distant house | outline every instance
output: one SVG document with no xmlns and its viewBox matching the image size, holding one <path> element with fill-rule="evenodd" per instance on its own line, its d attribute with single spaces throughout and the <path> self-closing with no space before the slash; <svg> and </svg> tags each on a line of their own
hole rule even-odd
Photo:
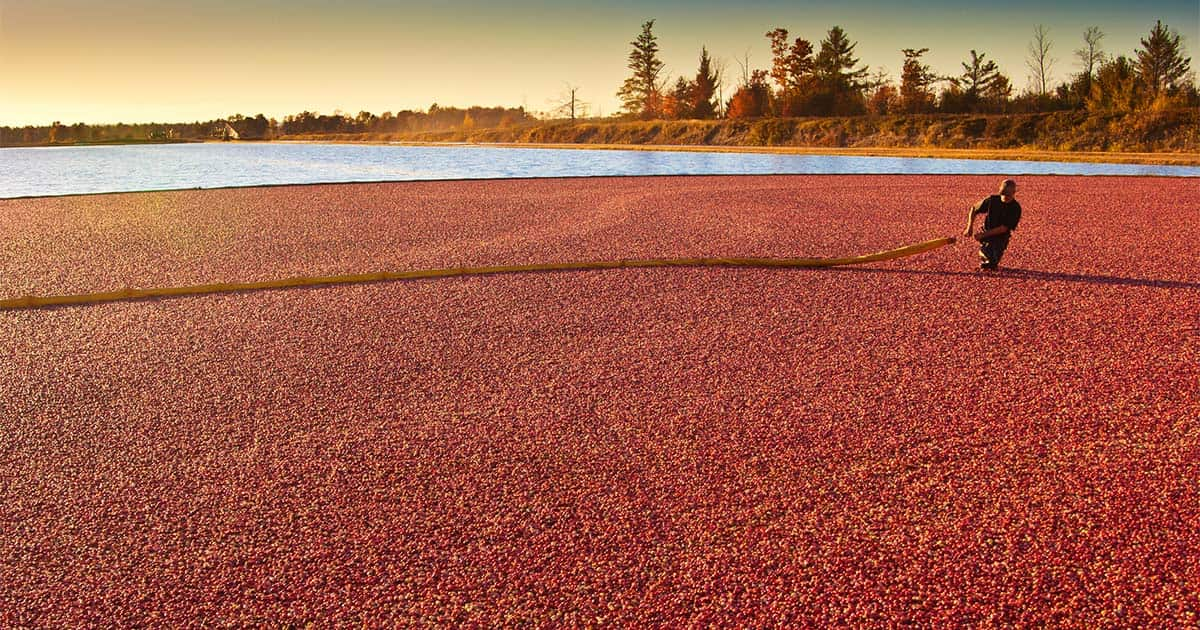
<svg viewBox="0 0 1200 630">
<path fill-rule="evenodd" d="M 239 135 L 237 132 L 226 120 L 217 125 L 213 135 L 220 136 L 222 140 L 226 141 L 239 139 Z"/>
</svg>

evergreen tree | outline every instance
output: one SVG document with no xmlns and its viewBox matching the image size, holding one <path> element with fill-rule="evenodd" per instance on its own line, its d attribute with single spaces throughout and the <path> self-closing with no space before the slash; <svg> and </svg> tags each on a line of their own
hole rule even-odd
<svg viewBox="0 0 1200 630">
<path fill-rule="evenodd" d="M 719 79 L 713 66 L 712 61 L 706 48 L 702 47 L 696 78 L 692 83 L 692 90 L 690 104 L 692 116 L 699 119 L 705 119 L 714 118 L 716 114 L 716 104 L 714 100 L 718 86 Z"/>
<path fill-rule="evenodd" d="M 994 102 L 1005 100 L 1011 92 L 1011 87 L 1007 78 L 1000 73 L 995 62 L 990 60 L 986 60 L 986 55 L 970 50 L 971 57 L 970 62 L 962 62 L 963 74 L 951 80 L 962 92 L 963 104 L 967 109 L 974 110 L 984 101 Z"/>
<path fill-rule="evenodd" d="M 928 48 L 920 49 L 903 49 L 904 60 L 901 75 L 900 100 L 902 108 L 909 113 L 923 113 L 931 111 L 933 107 L 933 96 L 930 87 L 937 79 L 928 65 L 921 62 L 921 57 L 928 52 Z"/>
<path fill-rule="evenodd" d="M 789 87 L 794 90 L 802 90 L 808 87 L 812 80 L 815 70 L 815 62 L 813 56 L 814 49 L 810 42 L 802 38 L 797 37 L 789 51 L 786 64 Z M 866 68 L 862 68 L 862 76 L 866 76 Z"/>
<path fill-rule="evenodd" d="M 1008 103 L 1011 97 L 1013 89 L 1010 80 L 1003 74 L 997 73 L 993 81 L 991 81 L 981 95 L 984 101 L 990 104 L 991 109 L 995 111 L 1003 111 Z"/>
<path fill-rule="evenodd" d="M 849 114 L 863 111 L 862 92 L 864 87 L 863 80 L 868 75 L 868 67 L 855 68 L 860 61 L 852 55 L 857 43 L 851 42 L 841 26 L 834 26 L 828 32 L 814 61 L 816 75 L 827 101 L 821 109 L 828 109 L 828 113 Z"/>
<path fill-rule="evenodd" d="M 1180 35 L 1172 32 L 1160 21 L 1156 21 L 1148 39 L 1141 39 L 1142 49 L 1137 50 L 1137 70 L 1143 82 L 1153 95 L 1175 90 L 1178 85 L 1178 81 L 1187 74 L 1190 68 L 1190 58 L 1184 58 Z"/>
<path fill-rule="evenodd" d="M 815 68 L 820 78 L 828 85 L 844 91 L 860 89 L 862 80 L 868 75 L 868 69 L 864 67 L 855 69 L 860 61 L 852 55 L 857 43 L 851 42 L 841 26 L 833 26 L 828 33 L 826 39 L 822 40 L 820 50 L 815 60 Z"/>
<path fill-rule="evenodd" d="M 659 49 L 656 37 L 652 31 L 655 20 L 651 19 L 642 25 L 642 31 L 635 40 L 631 42 L 632 49 L 629 55 L 628 67 L 633 73 L 624 83 L 618 93 L 627 112 L 650 119 L 659 113 L 661 97 L 661 86 L 659 76 L 665 66 L 658 56 Z"/>
</svg>

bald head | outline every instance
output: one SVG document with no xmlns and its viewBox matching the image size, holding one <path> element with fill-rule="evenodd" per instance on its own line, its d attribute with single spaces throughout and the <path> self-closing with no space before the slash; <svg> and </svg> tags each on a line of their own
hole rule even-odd
<svg viewBox="0 0 1200 630">
<path fill-rule="evenodd" d="M 998 192 L 1001 196 L 1010 198 L 1014 196 L 1017 189 L 1017 184 L 1015 180 L 1011 179 L 1005 179 L 1001 184 Z"/>
</svg>

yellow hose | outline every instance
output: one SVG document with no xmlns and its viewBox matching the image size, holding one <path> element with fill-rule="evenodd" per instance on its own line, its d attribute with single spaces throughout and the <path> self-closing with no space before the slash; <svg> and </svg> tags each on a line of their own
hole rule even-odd
<svg viewBox="0 0 1200 630">
<path fill-rule="evenodd" d="M 955 238 L 940 238 L 895 249 L 861 256 L 837 258 L 706 258 L 646 259 L 452 268 L 312 277 L 296 277 L 277 280 L 237 283 L 225 283 L 123 290 L 87 294 L 48 296 L 29 296 L 0 300 L 0 310 L 24 310 L 51 306 L 80 305 L 161 297 L 182 296 L 326 285 L 347 284 L 402 280 L 514 273 L 660 267 L 755 267 L 800 268 L 826 267 L 861 264 L 900 258 L 926 252 L 955 242 Z"/>
</svg>

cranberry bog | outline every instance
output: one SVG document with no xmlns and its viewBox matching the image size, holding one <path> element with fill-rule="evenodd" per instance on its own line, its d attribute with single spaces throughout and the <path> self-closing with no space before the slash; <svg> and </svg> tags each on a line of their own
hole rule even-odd
<svg viewBox="0 0 1200 630">
<path fill-rule="evenodd" d="M 975 248 L 966 242 L 902 260 L 838 269 L 621 269 L 374 283 L 0 312 L 0 626 L 330 624 L 379 625 L 857 625 L 914 624 L 1194 626 L 1200 613 L 1200 198 L 1196 181 L 1169 177 L 1019 177 L 1024 217 L 997 275 L 977 272 Z M 756 176 L 564 179 L 297 186 L 0 200 L 0 297 L 457 266 L 689 256 L 841 256 L 867 253 L 961 232 L 968 205 L 995 189 L 999 176 Z"/>
</svg>

